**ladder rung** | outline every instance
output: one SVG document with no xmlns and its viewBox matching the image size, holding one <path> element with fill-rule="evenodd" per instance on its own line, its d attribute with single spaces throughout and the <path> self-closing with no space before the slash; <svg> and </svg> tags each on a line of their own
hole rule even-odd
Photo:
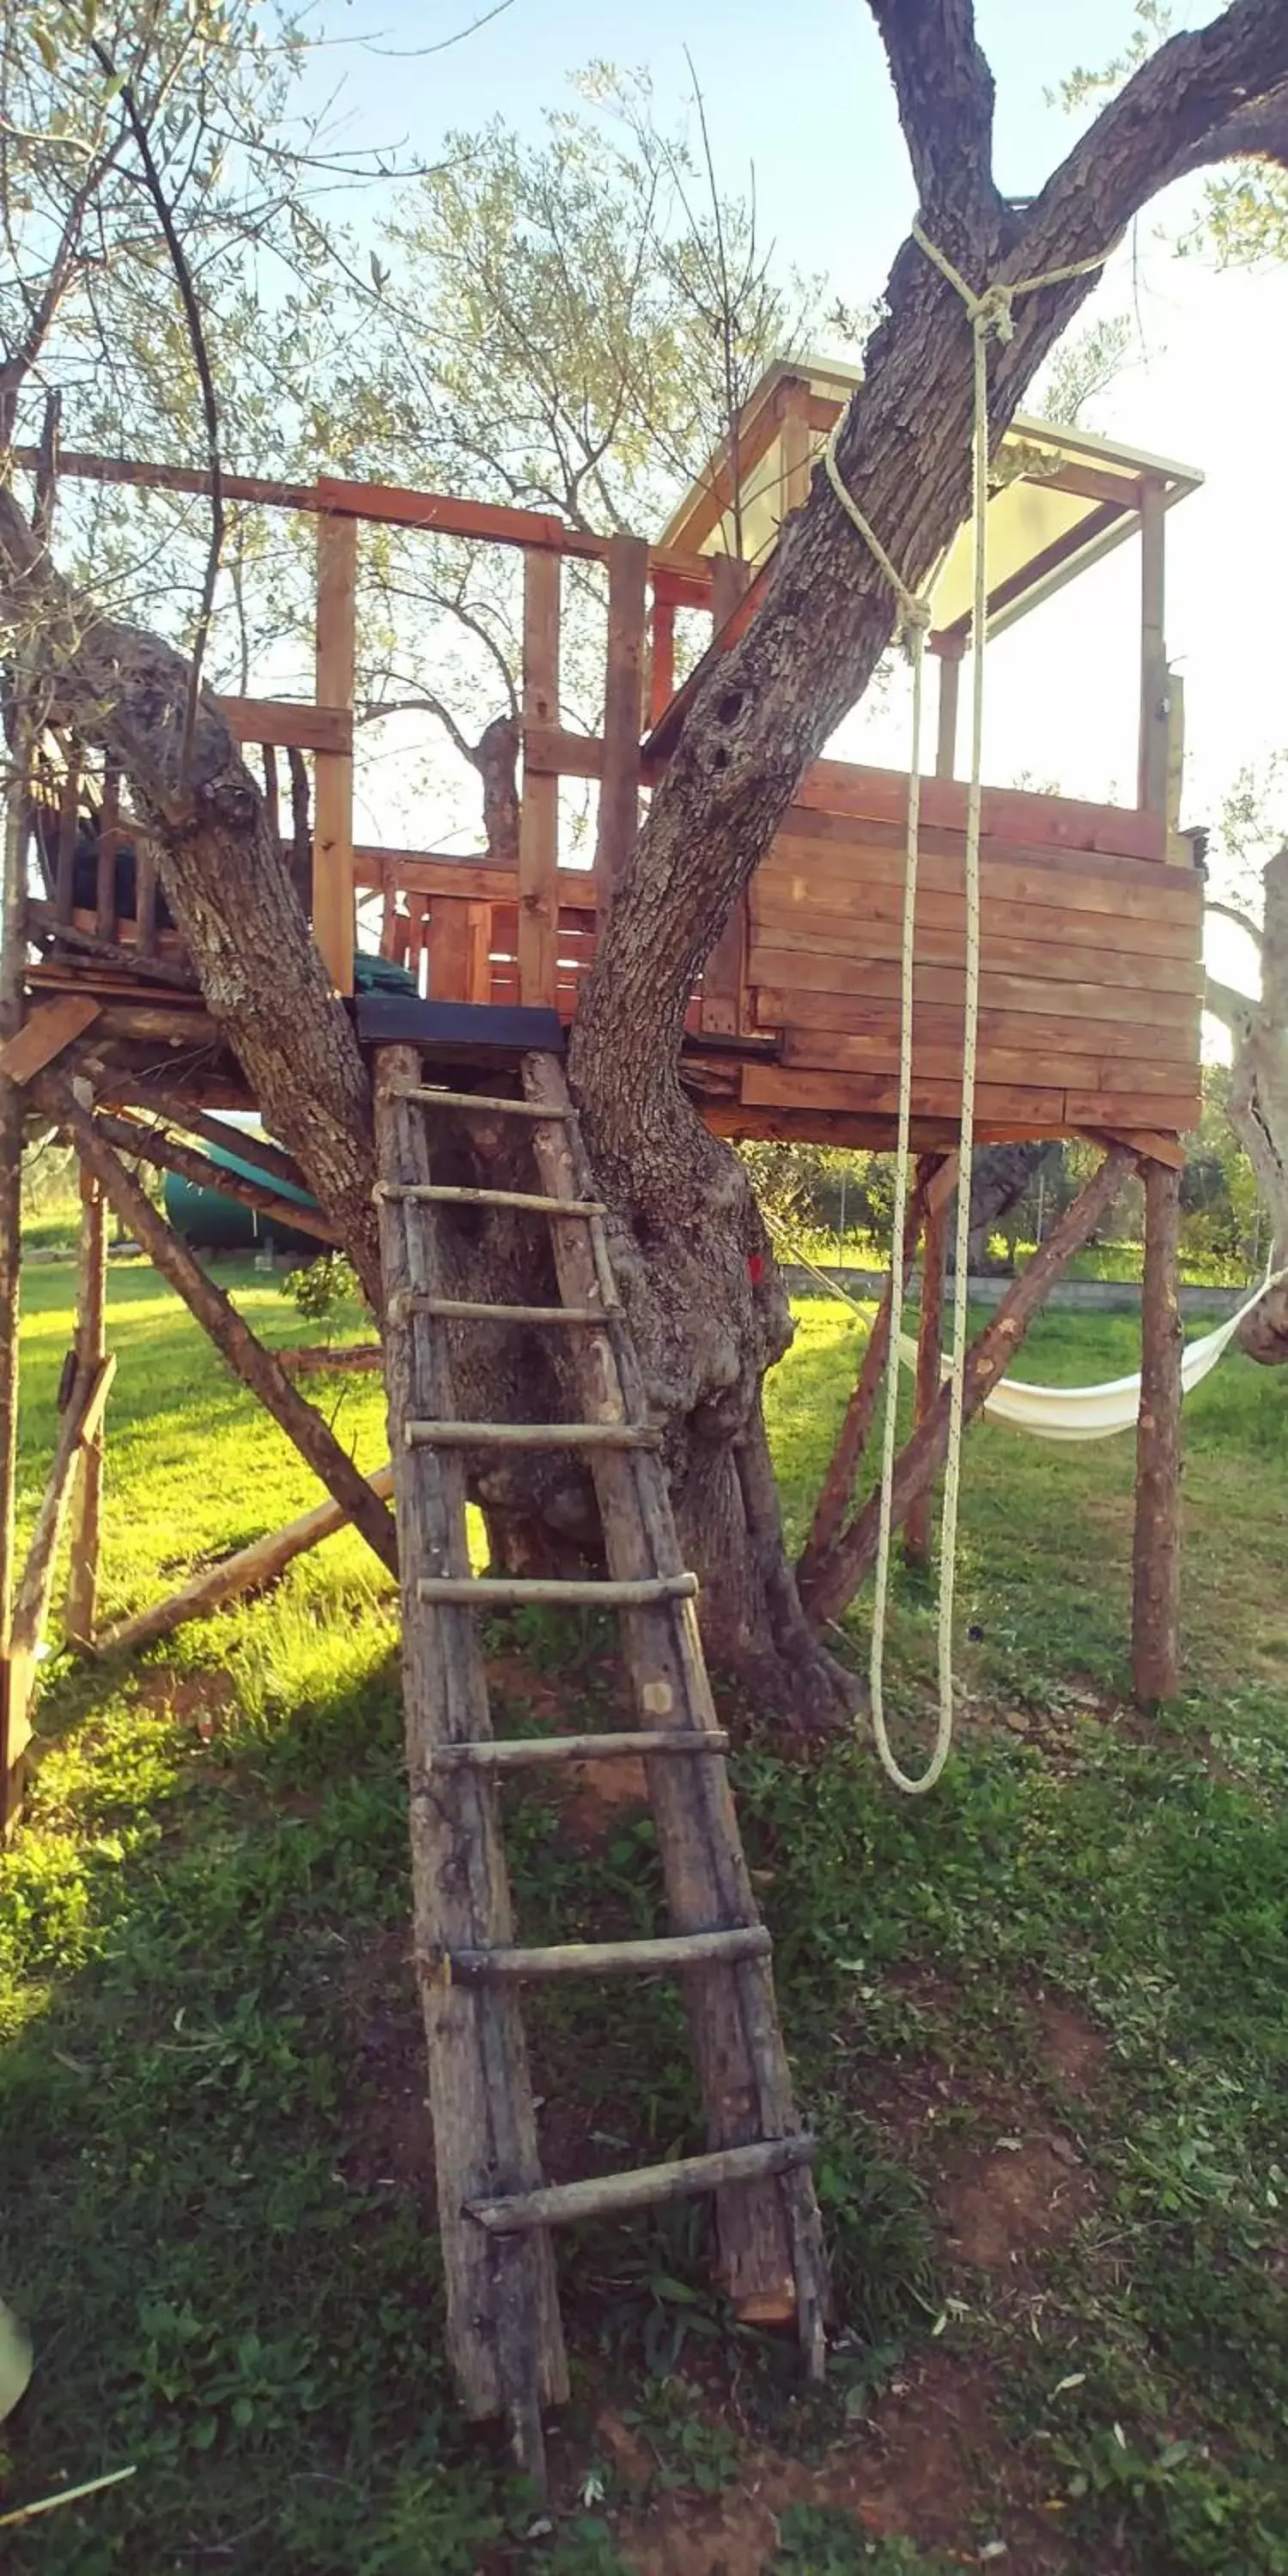
<svg viewBox="0 0 1288 2576">
<path fill-rule="evenodd" d="M 634 1580 L 433 1576 L 419 1578 L 416 1589 L 421 1603 L 461 1603 L 482 1608 L 537 1606 L 641 1607 L 669 1600 L 695 1599 L 699 1582 L 692 1572 Z"/>
<path fill-rule="evenodd" d="M 808 2134 L 800 2133 L 785 2138 L 753 2143 L 606 2176 L 465 2204 L 467 2213 L 492 2233 L 508 2233 L 634 2210 L 798 2169 L 814 2160 L 815 2142 Z"/>
<path fill-rule="evenodd" d="M 558 1422 L 544 1423 L 412 1419 L 405 1424 L 404 1434 L 407 1447 L 516 1449 L 520 1450 L 659 1449 L 662 1435 L 657 1427 L 624 1422 L 610 1423 Z"/>
<path fill-rule="evenodd" d="M 610 1316 L 604 1306 L 586 1307 L 535 1306 L 442 1298 L 415 1292 L 395 1292 L 386 1309 L 391 1321 L 399 1324 L 418 1314 L 436 1318 L 514 1324 L 562 1326 L 606 1326 Z"/>
<path fill-rule="evenodd" d="M 770 1932 L 761 1924 L 705 1932 L 595 1943 L 567 1943 L 536 1947 L 503 1947 L 453 1950 L 442 1955 L 453 1981 L 530 1981 L 568 1976 L 632 1973 L 647 1974 L 711 1963 L 730 1963 L 769 1955 L 772 1945 Z"/>
<path fill-rule="evenodd" d="M 523 1192 L 418 1182 L 412 1183 L 378 1182 L 375 1189 L 377 1199 L 522 1209 L 554 1216 L 586 1219 L 604 1217 L 608 1211 L 605 1203 L 592 1200 L 567 1199 Z"/>
<path fill-rule="evenodd" d="M 385 1096 L 421 1103 L 429 1107 L 472 1109 L 492 1113 L 501 1113 L 524 1119 L 550 1122 L 569 1121 L 574 1114 L 571 1104 L 551 1108 L 521 1099 L 454 1091 L 430 1086 L 409 1084 L 391 1086 Z"/>
<path fill-rule="evenodd" d="M 605 1758 L 663 1755 L 724 1755 L 730 1739 L 724 1730 L 714 1729 L 634 1730 L 511 1739 L 488 1739 L 441 1745 L 433 1749 L 432 1770 L 469 1768 L 506 1770 Z"/>
</svg>

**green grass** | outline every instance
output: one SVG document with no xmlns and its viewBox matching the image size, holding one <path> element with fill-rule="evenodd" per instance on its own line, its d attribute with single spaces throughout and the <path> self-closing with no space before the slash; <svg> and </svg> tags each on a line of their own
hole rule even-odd
<svg viewBox="0 0 1288 2576">
<path fill-rule="evenodd" d="M 962 1738 L 939 1793 L 913 1805 L 886 1792 L 861 1744 L 801 1763 L 756 1724 L 744 1725 L 735 1774 L 749 1854 L 776 1939 L 780 1998 L 819 2164 L 842 2326 L 823 2397 L 798 2392 L 791 2353 L 729 2323 L 711 2291 L 702 2207 L 560 2245 L 575 2383 L 548 2534 L 489 2433 L 461 2422 L 445 2364 L 409 1934 L 393 1595 L 350 1535 L 297 1563 L 271 1597 L 192 1628 L 132 1667 L 52 1665 L 40 1718 L 47 1745 L 26 1824 L 0 1868 L 0 2292 L 30 2324 L 38 2367 L 5 2438 L 4 2505 L 131 2463 L 132 2482 L 7 2537 L 18 2576 L 105 2576 L 226 2567 L 260 2576 L 617 2576 L 648 2496 L 714 2499 L 743 2481 L 748 2443 L 825 2469 L 927 2367 L 986 2388 L 994 2437 L 976 2454 L 949 2553 L 910 2465 L 901 2534 L 879 2542 L 825 2492 L 781 2510 L 772 2576 L 929 2576 L 1015 2526 L 1005 2566 L 1064 2565 L 1084 2576 L 1284 2576 L 1288 2568 L 1288 2338 L 1284 2337 L 1288 1932 L 1288 1616 L 1282 1575 L 1288 1384 L 1232 1356 L 1187 1408 L 1187 1694 L 1151 1728 L 1124 1712 L 1132 1442 L 1054 1451 L 984 1425 L 968 1449 L 960 1591 Z M 113 1263 L 105 1610 L 127 1611 L 312 1499 L 308 1474 L 145 1267 Z M 536 2067 L 558 2158 L 606 2165 L 689 2149 L 701 2139 L 676 1997 L 666 1988 L 549 1999 L 535 2018 Z M 508 1836 L 526 1936 L 646 1928 L 659 1883 L 651 1825 L 628 1815 L 591 1844 L 537 1794 L 513 1805 Z M 1000 2273 L 964 2266 L 939 2226 L 954 2170 L 1011 2130 L 1071 2133 L 1093 2186 L 1074 2232 Z M 770 1408 L 787 1521 L 801 1534 L 860 1341 L 847 1308 L 808 1300 Z M 595 1626 L 535 1623 L 498 1641 L 506 1729 L 610 1705 L 614 1680 Z M 69 1324 L 70 1268 L 27 1271 L 22 1504 L 35 1508 Z M 1110 1376 L 1133 1366 L 1131 1318 L 1053 1315 L 1034 1331 L 1022 1373 L 1054 1380 Z M 907 1752 L 930 1725 L 934 1598 L 922 1579 L 899 1575 L 890 1667 Z M 1071 2092 L 1041 2044 L 1043 2000 L 1055 1999 L 1100 2040 L 1092 2083 Z M 221 1270 L 265 1339 L 300 1340 L 299 1319 L 273 1283 L 246 1268 Z M 384 1455 L 381 1395 L 367 1378 L 329 1399 L 362 1464 Z M 647 2463 L 641 2506 L 603 2429 L 609 2406 Z M 899 2485 L 897 2413 L 863 2474 Z M 1027 2512 L 1053 2555 L 1026 2556 Z"/>
</svg>

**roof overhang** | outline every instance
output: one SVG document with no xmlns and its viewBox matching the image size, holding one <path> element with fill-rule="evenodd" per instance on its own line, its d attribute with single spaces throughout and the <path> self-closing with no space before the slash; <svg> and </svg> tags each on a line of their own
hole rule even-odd
<svg viewBox="0 0 1288 2576">
<path fill-rule="evenodd" d="M 1144 488 L 1153 487 L 1167 509 L 1202 484 L 1198 471 L 1080 430 L 1017 414 L 997 451 L 989 513 L 989 635 L 996 635 L 1139 531 Z M 736 442 L 726 442 L 669 521 L 661 542 L 683 550 L 732 554 L 739 534 L 743 558 L 759 564 L 774 550 L 782 520 L 799 501 L 832 426 L 863 380 L 859 368 L 805 357 L 776 363 L 767 370 L 740 413 Z M 940 651 L 957 652 L 970 640 L 973 548 L 966 524 L 947 550 L 932 585 L 932 640 Z M 733 445 L 736 449 L 737 517 L 735 522 Z"/>
</svg>

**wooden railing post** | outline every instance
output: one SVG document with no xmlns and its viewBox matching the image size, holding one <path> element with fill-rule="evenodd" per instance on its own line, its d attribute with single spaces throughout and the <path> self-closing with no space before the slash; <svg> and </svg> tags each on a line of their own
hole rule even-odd
<svg viewBox="0 0 1288 2576">
<path fill-rule="evenodd" d="M 313 921 L 316 943 L 339 994 L 352 993 L 355 930 L 352 815 L 353 799 L 352 749 L 315 751 Z M 316 697 L 319 705 L 353 711 L 356 648 L 357 521 L 348 515 L 324 514 L 319 517 L 316 652 Z"/>
<path fill-rule="evenodd" d="M 1161 816 L 1166 811 L 1169 740 L 1168 707 L 1168 677 L 1164 631 L 1165 559 L 1163 486 L 1157 478 L 1145 476 L 1141 489 L 1141 636 L 1138 807 Z"/>
<path fill-rule="evenodd" d="M 558 727 L 561 560 L 557 553 L 531 548 L 525 550 L 522 714 L 525 748 L 519 844 L 519 900 L 517 942 L 520 1003 L 532 1006 L 554 1006 L 557 968 L 558 777 L 531 769 L 525 753 L 529 731 Z"/>
<path fill-rule="evenodd" d="M 659 594 L 655 579 L 650 625 L 647 722 L 650 729 L 659 722 L 674 693 L 675 606 L 670 598 Z"/>
<path fill-rule="evenodd" d="M 704 1034 L 737 1036 L 743 1024 L 748 936 L 748 911 L 745 891 L 736 898 L 725 925 L 705 964 L 702 981 L 701 1026 Z M 751 579 L 751 566 L 737 558 L 718 555 L 714 560 L 712 591 L 713 630 L 717 635 L 736 608 Z"/>
<path fill-rule="evenodd" d="M 603 767 L 601 776 L 595 866 L 597 900 L 601 923 L 607 919 L 615 887 L 635 841 L 639 820 L 641 686 L 648 571 L 647 541 L 621 534 L 610 541 Z"/>
</svg>

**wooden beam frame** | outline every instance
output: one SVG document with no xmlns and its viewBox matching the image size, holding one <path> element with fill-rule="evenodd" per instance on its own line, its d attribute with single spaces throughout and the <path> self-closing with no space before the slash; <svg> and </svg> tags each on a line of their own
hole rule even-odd
<svg viewBox="0 0 1288 2576">
<path fill-rule="evenodd" d="M 189 1249 L 153 1207 L 149 1198 L 99 1131 L 97 1120 L 67 1093 L 58 1112 L 81 1157 L 158 1271 L 174 1288 L 239 1377 L 275 1419 L 390 1572 L 398 1571 L 394 1520 L 317 1411 L 300 1396 L 275 1355 L 260 1344 L 221 1288 L 202 1270 Z"/>
<path fill-rule="evenodd" d="M 558 778 L 536 770 L 527 753 L 531 729 L 559 729 L 559 691 L 561 568 L 558 556 L 532 550 L 524 558 L 523 682 L 522 713 L 524 752 L 519 848 L 518 968 L 520 1002 L 526 1006 L 554 1006 L 557 965 L 558 859 Z"/>
<path fill-rule="evenodd" d="M 353 992 L 354 922 L 353 821 L 353 750 L 315 749 L 315 791 L 313 889 L 313 923 L 315 940 L 339 994 Z M 357 524 L 353 518 L 326 515 L 319 520 L 316 649 L 316 690 L 319 707 L 353 711 L 356 632 Z"/>
<path fill-rule="evenodd" d="M 1135 1159 L 1126 1149 L 1114 1148 L 1043 1244 L 1039 1247 L 966 1354 L 965 1421 L 973 1419 L 1009 1365 L 1050 1288 L 1104 1216 L 1132 1168 Z M 858 1590 L 876 1559 L 880 1497 L 874 1492 L 839 1537 L 824 1560 L 800 1581 L 803 1604 L 813 1626 L 838 1616 Z M 914 1499 L 929 1486 L 946 1458 L 951 1390 L 945 1382 L 930 1410 L 896 1460 L 893 1494 L 893 1527 L 901 1526 Z"/>
<path fill-rule="evenodd" d="M 95 1631 L 100 1566 L 102 1493 L 105 1449 L 103 1419 L 89 1435 L 82 1434 L 76 1470 L 70 1564 L 64 1610 L 64 1629 L 70 1640 L 91 1642 Z M 106 1301 L 107 1255 L 106 1203 L 99 1182 L 81 1166 L 79 1177 L 81 1204 L 81 1235 L 75 1351 L 79 1371 L 93 1382 L 106 1365 Z"/>
<path fill-rule="evenodd" d="M 1169 756 L 1168 681 L 1165 638 L 1165 489 L 1160 479 L 1146 476 L 1141 490 L 1141 615 L 1138 807 L 1161 816 L 1166 812 Z"/>
</svg>

